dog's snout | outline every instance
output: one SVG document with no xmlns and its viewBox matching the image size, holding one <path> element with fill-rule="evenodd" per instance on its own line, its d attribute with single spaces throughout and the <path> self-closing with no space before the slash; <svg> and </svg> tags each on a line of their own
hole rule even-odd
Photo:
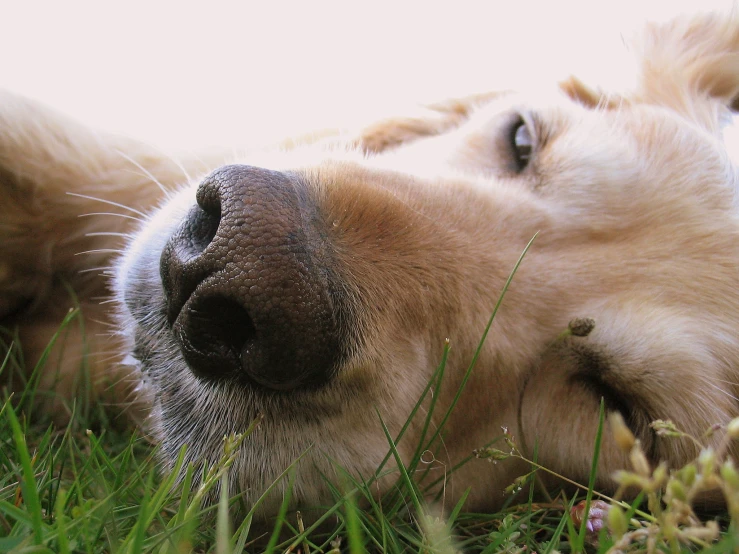
<svg viewBox="0 0 739 554">
<path fill-rule="evenodd" d="M 218 380 L 248 380 L 272 389 L 283 390 L 325 383 L 332 375 L 342 355 L 339 308 L 329 245 L 315 208 L 308 199 L 306 188 L 298 176 L 247 166 L 228 166 L 218 170 L 205 179 L 197 191 L 197 203 L 164 248 L 161 259 L 161 273 L 167 301 L 167 315 L 174 335 L 189 366 L 199 377 Z"/>
</svg>

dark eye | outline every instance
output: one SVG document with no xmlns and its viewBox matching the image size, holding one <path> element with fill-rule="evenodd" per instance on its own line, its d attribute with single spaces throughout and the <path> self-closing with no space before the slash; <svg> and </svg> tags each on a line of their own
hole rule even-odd
<svg viewBox="0 0 739 554">
<path fill-rule="evenodd" d="M 518 117 L 510 129 L 509 134 L 510 145 L 517 171 L 521 172 L 526 168 L 532 156 L 534 143 L 533 137 L 528 125 L 523 118 Z"/>
</svg>

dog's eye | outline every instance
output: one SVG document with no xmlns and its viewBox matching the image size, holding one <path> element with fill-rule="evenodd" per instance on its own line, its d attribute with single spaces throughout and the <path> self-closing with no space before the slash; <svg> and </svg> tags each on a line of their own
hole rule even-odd
<svg viewBox="0 0 739 554">
<path fill-rule="evenodd" d="M 519 116 L 514 123 L 509 131 L 510 143 L 513 156 L 517 171 L 520 172 L 526 168 L 531 158 L 533 152 L 534 142 L 529 126 L 523 118 Z"/>
</svg>

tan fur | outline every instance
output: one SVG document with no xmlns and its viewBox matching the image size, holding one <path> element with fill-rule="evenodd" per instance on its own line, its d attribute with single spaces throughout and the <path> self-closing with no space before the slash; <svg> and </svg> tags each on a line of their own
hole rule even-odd
<svg viewBox="0 0 739 554">
<path fill-rule="evenodd" d="M 96 386 L 85 393 L 95 399 L 105 396 L 107 401 L 119 403 L 126 397 L 125 372 L 116 372 L 119 345 L 111 335 L 110 309 L 100 303 L 110 295 L 101 274 L 109 270 L 112 253 L 121 248 L 122 241 L 115 235 L 130 232 L 133 222 L 161 200 L 163 194 L 154 179 L 169 189 L 185 181 L 188 170 L 153 148 L 122 137 L 95 132 L 43 107 L 5 91 L 0 91 L 0 261 L 0 320 L 7 324 L 19 323 L 19 338 L 24 350 L 26 366 L 32 369 L 68 312 L 79 307 L 84 315 L 84 323 L 78 319 L 67 327 L 49 355 L 47 370 L 42 374 L 41 388 L 54 391 L 56 400 L 48 406 L 63 420 L 68 412 L 68 403 L 90 379 Z M 76 195 L 90 196 L 124 203 L 129 209 L 123 209 Z M 202 161 L 197 159 L 185 161 L 191 172 L 203 172 Z M 121 390 L 110 390 L 115 385 L 121 385 Z"/>
<path fill-rule="evenodd" d="M 148 383 L 139 395 L 153 413 L 149 423 L 169 459 L 183 442 L 191 441 L 192 461 L 216 459 L 223 434 L 242 430 L 256 410 L 268 415 L 235 464 L 232 484 L 250 501 L 299 454 L 312 447 L 301 466 L 294 503 L 309 505 L 327 498 L 320 474 L 333 472 L 329 457 L 356 474 L 369 476 L 388 450 L 375 408 L 395 436 L 439 362 L 447 337 L 451 348 L 437 414 L 450 405 L 508 275 L 530 238 L 539 233 L 512 283 L 431 466 L 433 480 L 508 428 L 526 450 L 537 444 L 540 462 L 583 483 L 589 473 L 601 394 L 630 402 L 630 424 L 652 460 L 678 465 L 696 453 L 691 442 L 656 438 L 647 425 L 654 419 L 672 419 L 681 428 L 698 436 L 714 423 L 725 424 L 739 413 L 739 230 L 736 171 L 720 133 L 739 91 L 739 24 L 734 17 L 706 16 L 648 28 L 637 47 L 637 87 L 604 91 L 573 78 L 554 89 L 526 96 L 496 93 L 449 101 L 405 117 L 386 119 L 348 137 L 331 137 L 285 153 L 254 154 L 247 163 L 300 171 L 311 184 L 311 198 L 329 228 L 346 285 L 356 303 L 362 340 L 329 388 L 295 397 L 305 419 L 297 429 L 237 391 L 205 392 L 197 380 L 175 361 L 171 381 Z M 194 188 L 207 171 L 226 162 L 226 156 L 181 161 L 183 168 L 153 148 L 86 130 L 30 102 L 5 93 L 0 98 L 0 319 L 19 326 L 27 358 L 35 359 L 65 310 L 73 305 L 64 283 L 75 291 L 85 314 L 87 346 L 73 327 L 64 347 L 73 352 L 54 363 L 45 384 L 71 396 L 84 352 L 99 392 L 123 380 L 117 399 L 125 399 L 127 366 L 118 367 L 93 353 L 129 350 L 135 321 L 120 307 L 121 334 L 101 339 L 111 315 L 95 298 L 108 295 L 106 280 L 80 270 L 110 265 L 112 253 L 127 242 L 126 254 L 117 263 L 116 296 L 122 299 L 132 270 L 165 238 L 191 205 Z M 523 468 L 510 461 L 493 466 L 474 460 L 446 480 L 445 499 L 451 506 L 466 488 L 472 487 L 467 506 L 475 510 L 500 504 L 503 489 Z M 519 174 L 510 170 L 509 127 L 518 113 L 528 120 L 539 140 L 528 168 Z M 229 417 L 203 423 L 202 434 L 182 437 L 171 431 L 173 394 L 192 401 L 198 423 L 208 419 L 214 405 Z M 598 486 L 612 489 L 611 473 L 628 462 L 605 433 Z M 152 215 L 144 224 L 122 217 L 80 215 L 110 211 L 141 218 L 132 210 L 118 209 L 68 192 L 109 200 Z M 588 337 L 558 338 L 576 316 L 594 318 L 597 326 Z M 422 425 L 416 420 L 398 448 L 406 460 L 412 455 Z M 136 233 L 126 241 L 99 232 Z M 264 513 L 276 508 L 277 498 L 265 504 Z M 166 199 L 154 179 L 172 193 Z"/>
</svg>

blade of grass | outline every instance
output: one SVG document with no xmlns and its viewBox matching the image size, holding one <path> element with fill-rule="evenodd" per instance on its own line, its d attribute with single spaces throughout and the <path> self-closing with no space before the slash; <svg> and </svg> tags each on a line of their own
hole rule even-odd
<svg viewBox="0 0 739 554">
<path fill-rule="evenodd" d="M 140 552 L 146 530 L 151 524 L 153 520 L 166 502 L 166 498 L 171 492 L 181 470 L 184 460 L 184 450 L 180 450 L 178 457 L 174 466 L 168 477 L 159 486 L 154 495 L 151 495 L 151 491 L 154 487 L 154 472 L 150 472 L 147 479 L 144 497 L 142 501 L 139 517 L 134 527 L 121 545 L 121 551 L 125 548 L 127 552 L 136 553 Z"/>
<path fill-rule="evenodd" d="M 583 552 L 583 545 L 576 542 L 579 538 L 578 532 L 579 530 L 575 528 L 574 522 L 572 516 L 572 507 L 575 505 L 577 497 L 577 491 L 569 504 L 570 508 L 562 515 L 565 519 L 570 540 L 570 546 L 573 552 Z M 565 495 L 565 502 L 567 505 L 566 499 Z"/>
<path fill-rule="evenodd" d="M 66 525 L 66 517 L 64 513 L 64 508 L 66 504 L 66 493 L 62 490 L 58 490 L 56 499 L 55 507 L 57 534 L 57 546 L 60 554 L 70 554 L 71 550 L 70 549 Z"/>
<path fill-rule="evenodd" d="M 434 390 L 421 433 L 417 448 L 413 458 L 413 468 L 414 470 L 424 451 L 423 447 L 437 402 L 441 392 L 441 387 L 450 349 L 450 343 L 448 339 L 445 343 L 441 361 L 430 383 L 435 381 Z"/>
<path fill-rule="evenodd" d="M 11 503 L 4 500 L 0 500 L 0 511 L 6 515 L 27 527 L 32 528 L 34 524 L 32 516 L 22 509 L 17 507 Z"/>
<path fill-rule="evenodd" d="M 455 506 L 450 513 L 447 519 L 447 525 L 450 531 L 453 527 L 455 522 L 459 516 L 468 496 L 471 492 L 471 488 L 469 488 L 464 491 L 459 500 Z"/>
<path fill-rule="evenodd" d="M 407 489 L 417 513 L 420 514 L 422 510 L 422 507 L 418 492 L 405 467 L 395 444 L 386 425 L 383 420 L 379 410 L 375 409 L 380 421 L 383 431 L 385 435 L 401 476 L 401 481 L 406 485 Z"/>
<path fill-rule="evenodd" d="M 38 494 L 37 484 L 25 437 L 12 405 L 6 410 L 17 452 L 20 459 L 23 476 L 21 487 L 23 494 L 24 501 L 30 513 L 35 544 L 40 546 L 43 542 L 43 517 L 41 503 Z"/>
<path fill-rule="evenodd" d="M 287 487 L 283 495 L 283 500 L 281 504 L 273 531 L 266 549 L 265 550 L 265 554 L 272 554 L 279 539 L 281 530 L 285 520 L 289 504 L 292 495 L 292 491 L 295 475 L 295 470 L 290 470 L 288 474 L 288 482 Z"/>
<path fill-rule="evenodd" d="M 388 519 L 394 516 L 394 511 L 387 514 L 383 511 L 383 499 L 376 499 L 370 488 L 370 481 L 359 481 L 337 462 L 329 457 L 334 468 L 344 482 L 350 484 L 352 488 L 343 487 L 344 493 L 340 492 L 326 476 L 322 474 L 324 481 L 336 499 L 338 505 L 343 505 L 346 497 L 355 494 L 361 494 L 369 508 L 366 512 L 368 522 L 373 513 L 380 529 L 374 534 L 368 532 L 368 539 L 374 542 L 381 551 L 385 553 L 400 552 L 397 542 L 387 542 L 392 539 L 388 530 Z M 389 471 L 382 476 L 394 473 Z M 379 535 L 383 538 L 378 539 L 375 535 Z"/>
<path fill-rule="evenodd" d="M 586 492 L 585 508 L 584 515 L 580 524 L 577 541 L 575 547 L 578 547 L 584 551 L 585 535 L 586 529 L 589 518 L 589 512 L 594 490 L 597 473 L 597 467 L 601 446 L 603 430 L 605 418 L 605 410 L 604 399 L 601 397 L 599 416 L 599 423 L 596 435 L 593 456 L 589 478 L 588 488 Z"/>
<path fill-rule="evenodd" d="M 432 437 L 427 443 L 424 450 L 430 449 L 434 442 L 441 433 L 458 402 L 476 364 L 490 330 L 508 289 L 523 260 L 536 238 L 538 234 L 537 232 L 529 241 L 522 252 L 509 275 L 498 298 L 497 302 L 483 332 L 481 339 L 470 363 L 452 401 L 443 418 Z"/>
<path fill-rule="evenodd" d="M 224 472 L 221 477 L 220 484 L 220 496 L 218 505 L 218 509 L 216 521 L 216 554 L 232 554 L 230 542 L 231 538 L 231 524 L 229 510 L 229 495 L 228 472 Z"/>
<path fill-rule="evenodd" d="M 0 377 L 3 373 L 10 360 L 14 350 L 16 343 L 15 341 L 11 341 L 7 348 L 7 351 L 2 363 L 0 365 Z"/>
<path fill-rule="evenodd" d="M 353 494 L 350 494 L 345 497 L 346 530 L 349 546 L 349 552 L 352 554 L 364 554 L 365 550 L 362 538 L 362 532 L 359 517 L 358 508 Z"/>
<path fill-rule="evenodd" d="M 236 535 L 240 535 L 245 527 L 250 526 L 254 516 L 257 510 L 266 499 L 271 492 L 278 483 L 287 476 L 294 473 L 294 469 L 301 459 L 310 451 L 310 447 L 302 453 L 284 470 L 280 474 L 260 496 L 247 514 L 236 533 Z M 306 531 L 306 534 L 318 527 L 319 523 L 331 516 L 327 513 L 324 518 L 319 519 L 314 525 L 314 527 L 310 528 Z"/>
<path fill-rule="evenodd" d="M 439 389 L 449 351 L 449 344 L 448 341 L 445 345 L 441 363 L 437 367 L 434 373 L 429 380 L 395 439 L 395 443 L 398 444 L 411 424 L 422 404 L 432 387 Z M 368 482 L 368 486 L 381 477 L 382 472 L 393 453 L 389 451 L 380 463 L 375 471 L 372 479 Z M 430 419 L 433 411 L 432 407 L 430 407 L 425 425 L 424 437 L 427 432 L 427 428 L 430 423 Z M 424 441 L 419 441 L 416 456 L 419 460 L 423 450 L 421 447 Z M 436 404 L 432 396 L 432 406 Z"/>
<path fill-rule="evenodd" d="M 133 528 L 120 547 L 123 552 L 126 545 L 125 552 L 131 554 L 139 554 L 142 550 L 143 543 L 151 512 L 155 510 L 150 509 L 151 501 L 150 493 L 153 486 L 153 473 L 150 472 L 146 485 L 143 498 L 142 498 L 139 512 L 139 516 Z"/>
<path fill-rule="evenodd" d="M 574 527 L 571 522 L 570 513 L 577 497 L 575 495 L 569 504 L 565 501 L 566 508 L 556 528 L 544 554 L 551 554 L 558 548 L 561 536 L 564 530 L 565 525 L 569 526 L 571 532 L 574 533 Z"/>
<path fill-rule="evenodd" d="M 79 313 L 79 308 L 72 308 L 67 313 L 47 344 L 27 381 L 23 391 L 18 402 L 18 406 L 23 406 L 32 407 L 38 390 L 38 384 L 51 352 L 62 333 Z"/>
<path fill-rule="evenodd" d="M 533 472 L 532 470 L 531 476 L 528 480 L 528 488 L 529 486 L 527 505 L 527 513 L 530 521 L 533 516 L 533 506 L 534 492 L 536 485 L 538 474 L 537 476 L 536 468 L 532 466 Z M 527 544 L 529 548 L 532 546 L 532 541 L 531 526 L 527 526 L 525 535 Z M 532 459 L 534 462 L 538 462 L 538 440 L 534 443 Z"/>
</svg>

